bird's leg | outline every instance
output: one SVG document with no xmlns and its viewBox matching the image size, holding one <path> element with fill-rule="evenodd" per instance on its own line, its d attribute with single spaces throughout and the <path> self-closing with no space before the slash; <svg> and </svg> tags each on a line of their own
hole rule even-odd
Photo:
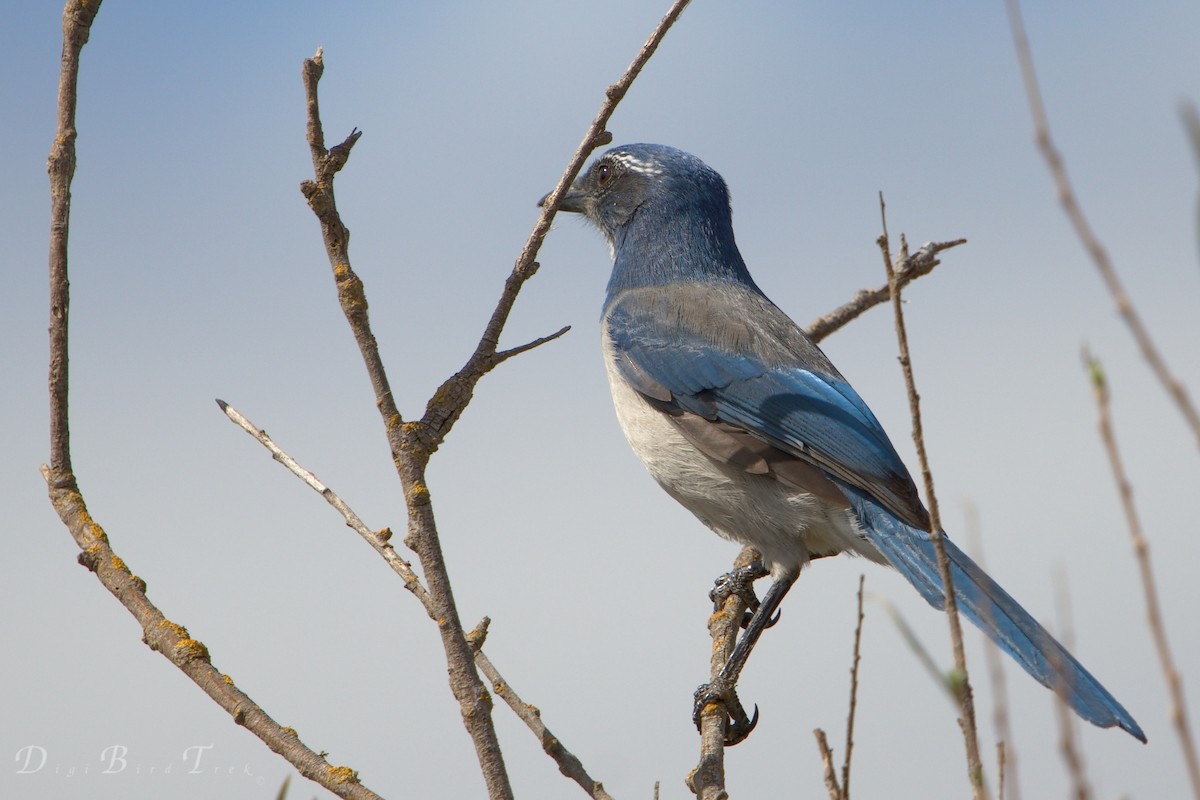
<svg viewBox="0 0 1200 800">
<path fill-rule="evenodd" d="M 750 564 L 736 568 L 718 577 L 714 582 L 714 587 L 708 594 L 714 605 L 714 611 L 720 610 L 726 599 L 732 596 L 738 596 L 748 608 L 740 623 L 740 627 L 744 629 L 748 626 L 754 612 L 760 607 L 760 602 L 753 588 L 753 582 L 768 575 L 769 571 L 761 561 L 756 561 Z M 771 627 L 779 620 L 776 614 L 764 627 Z"/>
<path fill-rule="evenodd" d="M 726 746 L 732 746 L 744 740 L 757 724 L 758 712 L 756 706 L 753 718 L 748 717 L 736 694 L 735 688 L 741 672 L 762 631 L 772 623 L 773 616 L 795 580 L 795 576 L 781 576 L 774 581 L 759 604 L 725 664 L 712 681 L 699 687 L 694 696 L 693 719 L 699 728 L 701 712 L 711 703 L 722 704 L 729 719 L 725 738 Z"/>
</svg>

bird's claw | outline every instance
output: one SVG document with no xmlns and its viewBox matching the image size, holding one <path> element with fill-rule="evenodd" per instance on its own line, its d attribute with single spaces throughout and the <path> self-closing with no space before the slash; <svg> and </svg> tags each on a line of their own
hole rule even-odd
<svg viewBox="0 0 1200 800">
<path fill-rule="evenodd" d="M 693 721 L 700 731 L 702 715 L 709 706 L 719 706 L 726 720 L 724 742 L 726 747 L 731 747 L 745 740 L 757 725 L 759 712 L 756 704 L 752 716 L 748 716 L 734 690 L 723 693 L 712 684 L 703 684 L 694 693 Z"/>
<path fill-rule="evenodd" d="M 748 565 L 736 568 L 718 577 L 714 582 L 714 587 L 709 593 L 709 597 L 714 605 L 714 610 L 719 610 L 724 601 L 732 596 L 739 596 L 751 612 L 757 609 L 760 603 L 753 589 L 753 581 L 766 576 L 770 573 L 760 561 Z"/>
</svg>

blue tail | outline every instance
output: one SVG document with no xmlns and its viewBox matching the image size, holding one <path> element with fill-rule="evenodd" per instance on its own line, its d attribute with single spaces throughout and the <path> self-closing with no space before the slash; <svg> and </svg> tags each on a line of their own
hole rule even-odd
<svg viewBox="0 0 1200 800">
<path fill-rule="evenodd" d="M 1083 718 L 1100 727 L 1118 726 L 1145 743 L 1146 738 L 1142 730 L 1120 703 L 1060 644 L 1002 588 L 944 535 L 943 541 L 951 567 L 952 581 L 959 610 L 1038 681 L 1053 690 Z M 842 484 L 871 542 L 913 585 L 932 606 L 943 609 L 944 593 L 937 562 L 936 551 L 930 533 L 906 525 L 860 489 Z"/>
</svg>

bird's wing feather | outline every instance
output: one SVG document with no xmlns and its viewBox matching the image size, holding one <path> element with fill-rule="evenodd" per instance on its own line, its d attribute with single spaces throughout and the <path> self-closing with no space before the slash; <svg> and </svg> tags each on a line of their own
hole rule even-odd
<svg viewBox="0 0 1200 800">
<path fill-rule="evenodd" d="M 666 413 L 697 415 L 715 426 L 709 435 L 687 434 L 711 456 L 721 447 L 705 448 L 702 442 L 716 438 L 730 453 L 739 449 L 726 433 L 742 431 L 788 457 L 806 462 L 845 482 L 869 491 L 907 523 L 926 528 L 929 523 L 909 474 L 871 411 L 822 354 L 777 307 L 747 286 L 711 286 L 629 290 L 614 298 L 606 313 L 606 322 L 620 374 L 629 384 Z"/>
</svg>

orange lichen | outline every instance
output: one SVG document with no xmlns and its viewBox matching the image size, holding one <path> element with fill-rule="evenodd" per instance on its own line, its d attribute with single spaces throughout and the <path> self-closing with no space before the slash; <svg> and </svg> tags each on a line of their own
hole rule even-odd
<svg viewBox="0 0 1200 800">
<path fill-rule="evenodd" d="M 160 629 L 168 630 L 178 640 L 190 639 L 190 635 L 186 628 L 163 618 L 163 620 L 157 624 Z"/>
<path fill-rule="evenodd" d="M 175 646 L 174 655 L 176 661 L 180 663 L 192 660 L 199 659 L 205 661 L 210 661 L 210 656 L 209 652 L 204 644 L 197 640 L 188 638 L 180 640 Z"/>
<path fill-rule="evenodd" d="M 346 783 L 358 783 L 358 772 L 346 766 L 329 766 L 329 775 L 332 781 L 337 784 Z"/>
</svg>

